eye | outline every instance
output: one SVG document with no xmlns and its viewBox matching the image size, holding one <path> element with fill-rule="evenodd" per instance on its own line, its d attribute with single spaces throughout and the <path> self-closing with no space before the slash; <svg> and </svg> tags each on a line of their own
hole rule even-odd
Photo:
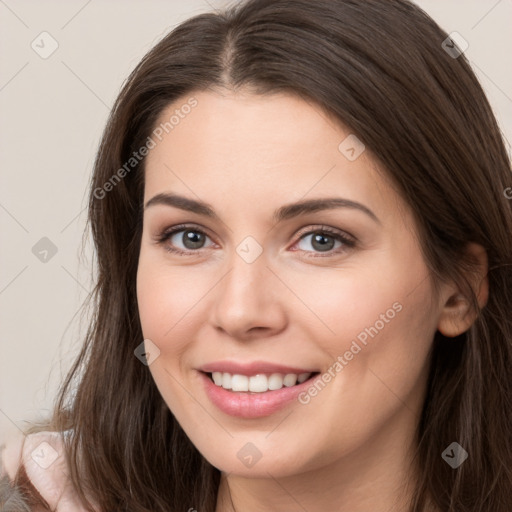
<svg viewBox="0 0 512 512">
<path fill-rule="evenodd" d="M 320 226 L 312 231 L 311 227 L 306 233 L 302 232 L 300 235 L 300 240 L 296 243 L 301 251 L 308 252 L 326 253 L 325 256 L 330 256 L 344 252 L 349 248 L 352 248 L 357 244 L 354 238 L 345 233 L 326 226 Z M 324 257 L 323 253 L 312 257 Z M 308 246 L 313 247 L 313 251 L 307 249 Z"/>
<path fill-rule="evenodd" d="M 350 248 L 355 247 L 356 242 L 355 238 L 341 231 L 325 226 L 316 226 L 313 230 L 310 226 L 308 231 L 304 231 L 299 232 L 300 239 L 296 242 L 295 246 L 299 246 L 299 250 L 306 253 L 318 253 L 312 257 L 326 257 L 336 255 L 344 252 Z M 188 256 L 199 253 L 201 249 L 209 248 L 205 244 L 206 240 L 210 238 L 203 230 L 195 226 L 187 225 L 178 225 L 166 230 L 156 237 L 156 242 L 165 246 L 167 251 L 176 254 Z M 308 244 L 313 247 L 313 251 L 307 249 Z"/>
<path fill-rule="evenodd" d="M 194 226 L 188 226 L 180 225 L 165 231 L 157 237 L 157 242 L 165 246 L 168 251 L 176 254 L 189 255 L 199 250 L 204 248 L 205 241 L 210 238 L 205 232 Z"/>
</svg>

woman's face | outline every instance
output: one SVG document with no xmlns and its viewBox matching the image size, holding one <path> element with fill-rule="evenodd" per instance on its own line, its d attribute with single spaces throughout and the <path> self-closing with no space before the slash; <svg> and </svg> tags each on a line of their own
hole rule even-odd
<svg viewBox="0 0 512 512">
<path fill-rule="evenodd" d="M 442 306 L 435 300 L 410 211 L 380 172 L 368 149 L 318 107 L 290 94 L 262 95 L 200 92 L 175 102 L 162 115 L 158 123 L 169 124 L 152 133 L 153 146 L 146 160 L 143 231 L 137 280 L 138 301 L 143 332 L 151 362 L 149 369 L 163 398 L 195 446 L 217 469 L 252 477 L 285 476 L 317 469 L 349 457 L 371 457 L 390 444 L 402 447 L 412 435 L 424 397 L 428 355 Z"/>
</svg>

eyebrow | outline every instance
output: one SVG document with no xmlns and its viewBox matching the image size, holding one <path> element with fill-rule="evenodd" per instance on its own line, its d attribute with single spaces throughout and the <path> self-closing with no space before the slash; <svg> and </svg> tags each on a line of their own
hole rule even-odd
<svg viewBox="0 0 512 512">
<path fill-rule="evenodd" d="M 325 210 L 344 208 L 356 209 L 364 213 L 380 225 L 381 222 L 372 210 L 360 203 L 347 199 L 336 197 L 325 198 L 305 200 L 285 205 L 275 210 L 272 218 L 274 223 L 276 223 L 309 213 Z M 174 207 L 201 215 L 216 220 L 221 220 L 215 212 L 212 206 L 207 203 L 196 200 L 175 194 L 165 193 L 160 193 L 151 198 L 145 205 L 144 210 L 155 205 L 164 205 Z"/>
</svg>

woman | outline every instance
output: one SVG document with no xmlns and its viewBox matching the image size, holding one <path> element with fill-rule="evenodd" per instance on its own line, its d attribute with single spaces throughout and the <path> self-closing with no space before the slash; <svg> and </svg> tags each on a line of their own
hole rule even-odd
<svg viewBox="0 0 512 512">
<path fill-rule="evenodd" d="M 507 193 L 512 184 L 509 161 L 492 111 L 460 48 L 424 13 L 408 1 L 248 0 L 223 13 L 199 15 L 180 25 L 146 55 L 127 81 L 113 109 L 98 153 L 91 188 L 89 216 L 98 257 L 95 317 L 81 353 L 67 378 L 50 423 L 32 428 L 23 449 L 23 463 L 9 474 L 34 510 L 217 511 L 302 510 L 377 511 L 509 511 L 512 503 L 511 386 L 512 326 L 512 208 Z"/>
</svg>

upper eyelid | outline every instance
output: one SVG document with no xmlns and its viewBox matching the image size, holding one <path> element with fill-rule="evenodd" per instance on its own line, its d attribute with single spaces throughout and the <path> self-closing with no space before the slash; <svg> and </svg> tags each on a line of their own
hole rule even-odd
<svg viewBox="0 0 512 512">
<path fill-rule="evenodd" d="M 177 224 L 179 225 L 172 226 L 161 231 L 157 236 L 157 238 L 166 238 L 179 232 L 189 230 L 193 230 L 204 234 L 211 238 L 213 238 L 207 229 L 198 225 L 190 224 L 181 225 L 183 224 Z"/>
<path fill-rule="evenodd" d="M 336 228 L 320 224 L 315 225 L 310 225 L 297 231 L 297 235 L 301 237 L 304 235 L 308 235 L 317 232 L 325 232 L 333 236 L 337 235 L 344 238 L 348 238 L 356 242 L 356 237 L 346 231 L 339 228 Z"/>
</svg>

